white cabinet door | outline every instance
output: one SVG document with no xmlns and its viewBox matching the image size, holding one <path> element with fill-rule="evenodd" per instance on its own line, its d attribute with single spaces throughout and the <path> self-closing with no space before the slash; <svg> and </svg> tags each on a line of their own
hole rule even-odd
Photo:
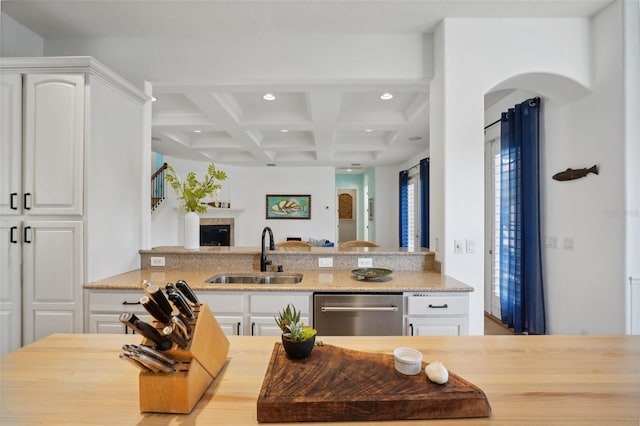
<svg viewBox="0 0 640 426">
<path fill-rule="evenodd" d="M 0 355 L 13 351 L 21 346 L 21 307 L 22 301 L 21 268 L 20 221 L 0 221 L 0 259 L 1 263 L 0 268 Z"/>
<path fill-rule="evenodd" d="M 250 322 L 251 326 L 250 332 L 252 336 L 280 336 L 284 333 L 277 325 L 273 316 L 253 316 L 253 314 L 250 318 Z M 301 316 L 301 320 L 305 325 L 309 324 L 309 316 Z"/>
<path fill-rule="evenodd" d="M 23 344 L 27 344 L 54 333 L 83 333 L 83 308 L 82 304 L 83 268 L 83 225 L 81 221 L 24 221 L 23 241 Z"/>
<path fill-rule="evenodd" d="M 24 78 L 24 133 L 23 208 L 26 214 L 38 215 L 53 214 L 80 215 L 83 211 L 83 160 L 85 103 L 84 98 L 85 87 L 83 75 L 77 74 L 61 75 L 49 74 L 26 74 Z"/>
<path fill-rule="evenodd" d="M 468 327 L 466 318 L 457 317 L 443 318 L 407 317 L 406 330 L 407 334 L 413 336 L 453 336 L 466 335 Z"/>
<path fill-rule="evenodd" d="M 214 315 L 216 320 L 220 326 L 223 331 L 225 335 L 243 335 L 244 327 L 243 315 Z"/>
<path fill-rule="evenodd" d="M 22 191 L 21 186 L 22 176 L 22 79 L 20 74 L 1 74 L 0 79 L 0 215 L 17 215 L 21 214 Z"/>
</svg>

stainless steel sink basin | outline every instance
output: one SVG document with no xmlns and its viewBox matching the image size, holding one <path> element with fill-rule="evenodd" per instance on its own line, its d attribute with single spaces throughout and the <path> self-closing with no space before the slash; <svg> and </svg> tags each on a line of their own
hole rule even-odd
<svg viewBox="0 0 640 426">
<path fill-rule="evenodd" d="M 301 282 L 303 278 L 303 274 L 294 273 L 290 274 L 284 273 L 286 274 L 281 273 L 269 275 L 257 274 L 238 274 L 234 273 L 230 274 L 222 273 L 214 276 L 205 281 L 208 283 L 221 284 L 295 284 Z"/>
</svg>

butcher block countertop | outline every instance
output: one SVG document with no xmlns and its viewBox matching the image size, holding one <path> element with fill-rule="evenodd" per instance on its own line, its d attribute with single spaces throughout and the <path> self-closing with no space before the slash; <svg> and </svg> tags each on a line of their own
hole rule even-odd
<svg viewBox="0 0 640 426">
<path fill-rule="evenodd" d="M 474 288 L 451 277 L 430 271 L 395 271 L 389 276 L 373 280 L 358 280 L 350 271 L 338 270 L 321 271 L 313 270 L 294 270 L 286 271 L 280 274 L 303 273 L 303 281 L 296 284 L 212 284 L 204 282 L 209 278 L 219 273 L 244 273 L 249 271 L 243 270 L 199 270 L 154 268 L 136 270 L 84 285 L 86 289 L 134 289 L 139 290 L 142 281 L 147 280 L 163 286 L 167 283 L 174 283 L 178 280 L 185 280 L 195 291 L 324 291 L 347 292 L 401 292 L 405 291 L 456 292 L 471 292 Z M 249 273 L 261 274 L 254 270 Z M 269 273 L 269 275 L 276 275 L 279 273 Z"/>
<path fill-rule="evenodd" d="M 640 418 L 640 336 L 493 336 L 417 337 L 322 337 L 324 343 L 360 351 L 389 354 L 398 346 L 411 346 L 422 352 L 425 361 L 441 360 L 451 372 L 482 389 L 491 405 L 491 417 L 464 419 L 379 422 L 386 425 L 435 424 L 511 425 L 516 424 L 620 424 L 639 425 Z M 190 414 L 139 413 L 138 370 L 118 358 L 123 343 L 140 343 L 137 335 L 107 335 L 59 334 L 50 336 L 0 358 L 0 424 L 197 425 L 257 425 L 257 402 L 276 339 L 272 337 L 229 336 L 230 348 L 227 363 Z M 341 422 L 340 425 L 362 425 L 362 422 Z"/>
</svg>

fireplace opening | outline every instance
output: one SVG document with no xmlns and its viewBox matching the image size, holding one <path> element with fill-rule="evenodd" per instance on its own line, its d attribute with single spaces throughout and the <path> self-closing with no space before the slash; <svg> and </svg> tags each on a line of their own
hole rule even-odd
<svg viewBox="0 0 640 426">
<path fill-rule="evenodd" d="M 200 225 L 200 246 L 231 246 L 231 225 Z"/>
</svg>

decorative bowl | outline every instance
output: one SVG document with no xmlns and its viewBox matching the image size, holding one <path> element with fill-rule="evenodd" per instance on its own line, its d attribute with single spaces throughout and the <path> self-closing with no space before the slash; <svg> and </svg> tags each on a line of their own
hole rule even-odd
<svg viewBox="0 0 640 426">
<path fill-rule="evenodd" d="M 358 279 L 374 279 L 384 277 L 391 274 L 393 271 L 389 269 L 381 268 L 358 268 L 360 269 L 355 269 L 351 271 Z"/>
</svg>

